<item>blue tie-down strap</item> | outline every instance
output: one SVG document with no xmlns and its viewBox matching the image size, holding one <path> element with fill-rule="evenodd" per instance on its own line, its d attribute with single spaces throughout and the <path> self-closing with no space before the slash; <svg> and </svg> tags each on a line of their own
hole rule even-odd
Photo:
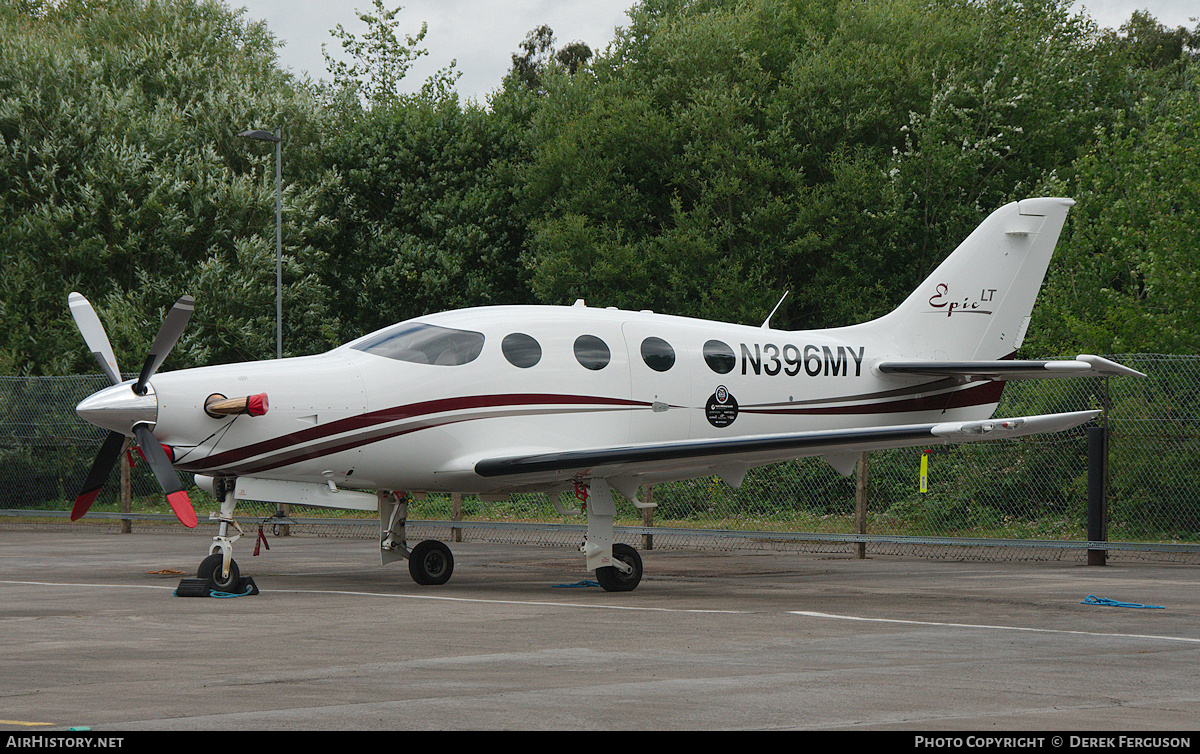
<svg viewBox="0 0 1200 754">
<path fill-rule="evenodd" d="M 245 577 L 239 582 L 238 591 L 232 592 L 226 592 L 214 590 L 210 591 L 210 596 L 216 598 L 231 598 L 259 594 L 258 590 L 253 581 L 250 577 Z"/>
<path fill-rule="evenodd" d="M 1165 609 L 1165 606 L 1143 604 L 1127 602 L 1122 602 L 1105 598 L 1100 598 L 1090 594 L 1085 600 L 1081 601 L 1081 604 L 1144 609 Z"/>
<path fill-rule="evenodd" d="M 252 577 L 242 577 L 234 591 L 218 591 L 209 588 L 207 579 L 190 578 L 181 580 L 179 586 L 174 593 L 176 597 L 204 597 L 227 598 L 255 595 L 260 593 Z"/>
</svg>

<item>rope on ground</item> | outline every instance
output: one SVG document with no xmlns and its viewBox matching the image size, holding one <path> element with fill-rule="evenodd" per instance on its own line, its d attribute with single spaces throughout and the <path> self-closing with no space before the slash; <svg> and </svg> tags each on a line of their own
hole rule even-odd
<svg viewBox="0 0 1200 754">
<path fill-rule="evenodd" d="M 1165 609 L 1165 606 L 1143 604 L 1128 602 L 1122 602 L 1106 598 L 1100 598 L 1090 594 L 1085 600 L 1081 601 L 1081 604 L 1120 607 L 1144 609 Z"/>
</svg>

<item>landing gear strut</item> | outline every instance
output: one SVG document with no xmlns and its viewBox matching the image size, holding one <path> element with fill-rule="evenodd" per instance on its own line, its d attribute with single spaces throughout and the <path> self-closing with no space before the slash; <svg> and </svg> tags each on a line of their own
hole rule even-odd
<svg viewBox="0 0 1200 754">
<path fill-rule="evenodd" d="M 613 543 L 613 519 L 615 515 L 615 508 L 609 483 L 603 479 L 593 479 L 586 487 L 579 485 L 576 494 L 587 503 L 587 534 L 581 550 L 586 556 L 588 569 L 595 571 L 596 579 L 602 588 L 610 592 L 633 590 L 640 582 L 643 570 L 640 556 L 634 548 L 622 543 Z"/>
<path fill-rule="evenodd" d="M 392 493 L 378 492 L 381 530 L 381 565 L 400 559 L 408 560 L 410 575 L 418 585 L 444 585 L 453 574 L 454 558 L 448 546 L 438 540 L 424 540 L 409 550 L 406 543 L 405 529 L 408 498 L 407 493 Z"/>
</svg>

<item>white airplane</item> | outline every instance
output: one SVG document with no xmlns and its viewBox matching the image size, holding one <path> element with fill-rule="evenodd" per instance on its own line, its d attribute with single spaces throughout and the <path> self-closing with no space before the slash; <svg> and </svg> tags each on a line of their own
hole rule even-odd
<svg viewBox="0 0 1200 754">
<path fill-rule="evenodd" d="M 632 591 L 642 578 L 642 562 L 635 548 L 613 541 L 614 488 L 640 508 L 638 488 L 645 485 L 715 474 L 736 488 L 751 467 L 817 455 L 848 476 L 860 451 L 999 439 L 1069 429 L 1096 416 L 1092 411 L 991 420 L 1006 380 L 1142 374 L 1095 355 L 1062 361 L 1013 361 L 1072 200 L 1037 197 L 997 209 L 896 310 L 871 322 L 827 330 L 787 331 L 710 321 L 576 305 L 480 307 L 423 316 L 388 327 L 319 355 L 155 373 L 185 327 L 194 304 L 186 295 L 169 312 L 136 380 L 123 381 L 103 327 L 86 298 L 73 292 L 68 301 L 83 336 L 113 385 L 81 401 L 76 411 L 85 420 L 110 431 L 75 503 L 72 520 L 86 513 L 116 460 L 125 436 L 135 437 L 181 522 L 193 528 L 198 520 L 175 469 L 194 472 L 196 483 L 220 502 L 216 534 L 197 575 L 221 590 L 238 583 L 240 573 L 231 551 L 240 531 L 234 517 L 236 502 L 250 500 L 379 512 L 382 562 L 407 558 L 411 575 L 420 584 L 445 584 L 453 570 L 453 556 L 444 543 L 428 539 L 409 549 L 405 537 L 407 493 L 455 492 L 499 497 L 516 492 L 576 492 L 586 512 L 585 564 L 606 591 Z"/>
</svg>

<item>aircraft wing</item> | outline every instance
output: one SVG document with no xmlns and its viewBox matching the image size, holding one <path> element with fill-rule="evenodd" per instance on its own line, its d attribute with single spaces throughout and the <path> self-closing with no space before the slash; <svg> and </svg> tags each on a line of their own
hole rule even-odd
<svg viewBox="0 0 1200 754">
<path fill-rule="evenodd" d="M 952 377 L 962 378 L 966 381 L 975 380 L 1015 381 L 1019 380 L 1098 376 L 1147 376 L 1142 373 L 1102 357 L 1091 355 L 1078 355 L 1075 360 L 1011 360 L 977 361 L 889 361 L 878 363 L 875 367 L 881 375 L 910 375 Z"/>
<path fill-rule="evenodd" d="M 860 451 L 1001 439 L 1071 429 L 1097 416 L 1099 410 L 1067 413 L 1014 418 L 830 430 L 638 444 L 485 458 L 474 463 L 474 473 L 487 478 L 504 478 L 516 486 L 531 486 L 582 478 L 640 478 L 646 483 L 689 478 L 715 472 L 736 486 L 749 468 L 802 457 L 821 456 L 843 474 L 850 474 Z"/>
</svg>

